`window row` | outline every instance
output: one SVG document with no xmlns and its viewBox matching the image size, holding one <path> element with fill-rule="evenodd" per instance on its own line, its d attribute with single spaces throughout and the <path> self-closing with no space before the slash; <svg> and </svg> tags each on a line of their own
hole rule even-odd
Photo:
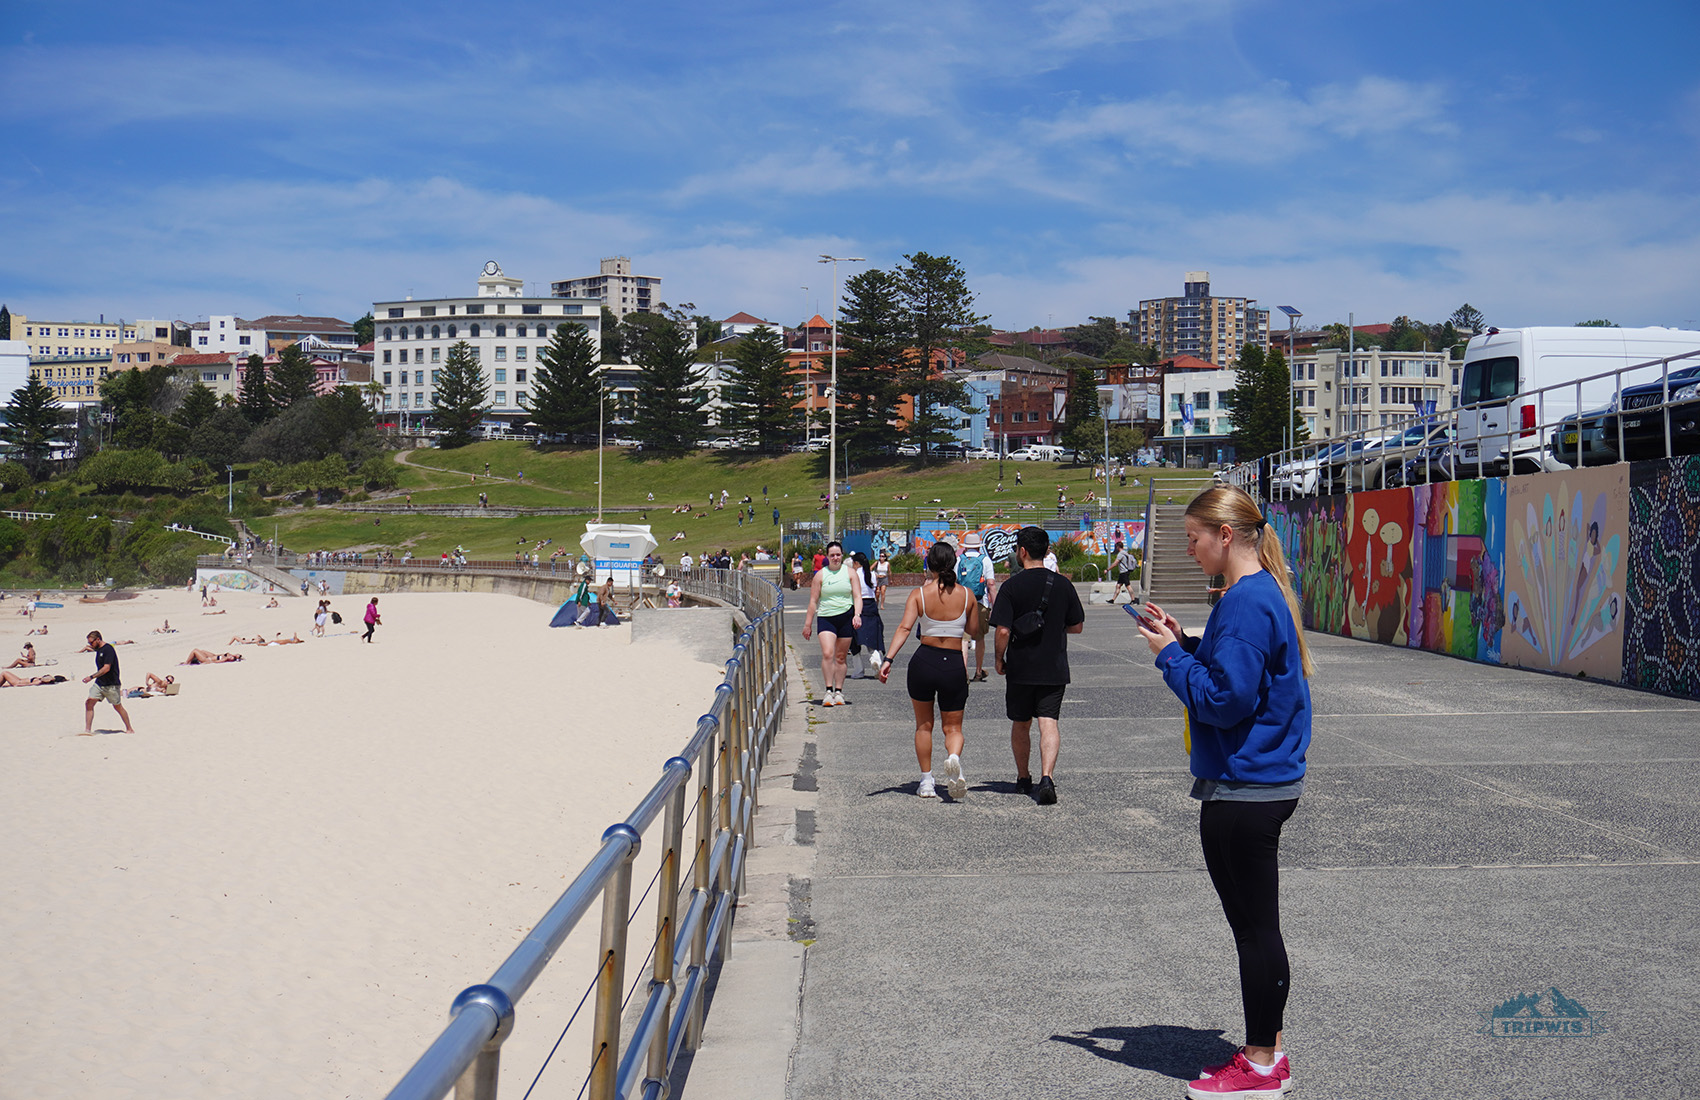
<svg viewBox="0 0 1700 1100">
<path fill-rule="evenodd" d="M 529 327 L 525 323 L 512 326 L 512 336 L 525 337 L 532 335 L 540 339 L 547 339 L 550 334 L 547 324 L 540 323 Z M 429 339 L 443 339 L 444 327 L 434 324 L 429 327 L 428 338 L 426 325 L 415 326 L 411 331 L 411 338 L 419 340 Z M 406 340 L 410 338 L 410 330 L 404 326 L 397 330 L 387 326 L 382 330 L 381 338 L 386 341 L 394 339 Z M 484 335 L 481 324 L 474 323 L 468 326 L 465 334 L 466 338 L 479 338 Z M 504 323 L 499 323 L 494 326 L 493 336 L 503 338 L 510 336 L 509 326 Z M 450 324 L 446 326 L 447 339 L 456 339 L 462 335 L 457 325 Z"/>
<path fill-rule="evenodd" d="M 401 349 L 393 353 L 395 357 L 392 361 L 392 351 L 387 349 L 382 352 L 381 364 L 388 365 L 393 361 L 405 364 L 409 362 L 409 349 Z M 516 346 L 514 350 L 513 361 L 527 362 L 529 353 L 527 346 Z M 508 347 L 504 345 L 494 348 L 494 360 L 498 362 L 508 362 Z M 442 362 L 442 348 L 433 346 L 429 351 L 431 363 Z M 413 350 L 413 362 L 425 362 L 426 350 L 422 348 Z M 480 359 L 479 348 L 472 348 L 473 358 Z M 537 359 L 541 362 L 543 349 L 539 347 Z"/>
<path fill-rule="evenodd" d="M 117 339 L 119 335 L 116 330 L 89 329 L 60 327 L 56 330 L 50 326 L 42 326 L 26 325 L 24 331 L 25 338 L 41 337 L 46 338 L 56 335 L 62 338 Z"/>
<path fill-rule="evenodd" d="M 393 395 L 384 395 L 382 406 L 384 410 L 401 409 L 423 409 L 434 402 L 434 393 L 420 391 L 413 394 L 411 404 L 407 394 Z M 514 390 L 514 406 L 509 406 L 507 399 L 507 391 L 497 389 L 493 396 L 493 406 L 497 408 L 516 407 L 529 409 L 529 397 L 527 390 Z"/>
<path fill-rule="evenodd" d="M 467 315 L 485 315 L 485 304 L 468 304 L 463 307 L 452 305 L 447 306 L 447 315 L 454 316 L 459 308 Z M 560 308 L 563 315 L 574 316 L 583 315 L 583 305 L 565 304 Z M 541 304 L 521 304 L 521 315 L 541 315 L 542 308 Z M 387 318 L 393 320 L 405 317 L 405 307 L 388 307 Z M 437 306 L 420 306 L 417 316 L 426 317 L 438 316 Z M 496 303 L 495 313 L 501 315 L 507 312 L 507 303 Z"/>
</svg>

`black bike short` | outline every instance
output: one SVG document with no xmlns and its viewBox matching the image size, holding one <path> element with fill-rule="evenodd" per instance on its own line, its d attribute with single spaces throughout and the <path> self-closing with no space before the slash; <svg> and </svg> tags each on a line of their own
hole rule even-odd
<svg viewBox="0 0 1700 1100">
<path fill-rule="evenodd" d="M 962 651 L 932 646 L 920 645 L 910 659 L 907 675 L 907 689 L 911 700 L 933 703 L 936 695 L 938 709 L 944 712 L 957 712 L 965 709 L 969 691 L 969 685 Z"/>
<path fill-rule="evenodd" d="M 817 615 L 815 627 L 816 634 L 831 633 L 842 639 L 850 639 L 854 634 L 852 611 L 846 611 L 832 616 Z"/>
</svg>

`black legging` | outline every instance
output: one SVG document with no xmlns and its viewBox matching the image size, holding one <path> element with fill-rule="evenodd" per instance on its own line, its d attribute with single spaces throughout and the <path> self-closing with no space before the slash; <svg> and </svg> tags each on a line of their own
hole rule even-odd
<svg viewBox="0 0 1700 1100">
<path fill-rule="evenodd" d="M 1279 923 L 1277 851 L 1282 825 L 1295 812 L 1297 799 L 1265 802 L 1210 800 L 1201 804 L 1200 835 L 1206 865 L 1234 936 L 1239 962 L 1245 1023 L 1245 1043 L 1249 1046 L 1272 1047 L 1281 1028 L 1290 985 L 1289 963 Z"/>
</svg>

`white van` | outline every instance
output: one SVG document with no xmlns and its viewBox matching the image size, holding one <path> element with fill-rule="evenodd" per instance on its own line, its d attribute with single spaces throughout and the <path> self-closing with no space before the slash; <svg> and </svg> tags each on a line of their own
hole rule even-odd
<svg viewBox="0 0 1700 1100">
<path fill-rule="evenodd" d="M 1623 387 L 1659 378 L 1660 360 L 1700 350 L 1700 332 L 1666 328 L 1533 327 L 1503 330 L 1491 329 L 1470 339 L 1465 352 L 1458 396 L 1458 437 L 1453 454 L 1455 477 L 1471 477 L 1479 467 L 1485 473 L 1564 469 L 1565 465 L 1546 443 L 1555 424 L 1568 415 L 1610 405 L 1619 386 L 1613 375 L 1567 386 L 1563 384 L 1638 365 L 1644 369 L 1623 374 Z M 1511 443 L 1511 470 L 1507 470 L 1506 441 Z M 1695 360 L 1678 360 L 1673 369 Z"/>
<path fill-rule="evenodd" d="M 1065 460 L 1065 448 L 1056 445 L 1036 444 L 1029 444 L 1008 453 L 1007 457 L 1013 460 L 1061 462 Z"/>
</svg>

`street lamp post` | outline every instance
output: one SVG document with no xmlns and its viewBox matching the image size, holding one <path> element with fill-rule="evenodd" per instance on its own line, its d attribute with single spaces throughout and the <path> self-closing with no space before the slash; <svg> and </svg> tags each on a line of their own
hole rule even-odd
<svg viewBox="0 0 1700 1100">
<path fill-rule="evenodd" d="M 598 478 L 597 482 L 598 492 L 597 521 L 599 525 L 603 520 L 602 512 L 603 506 L 604 456 L 604 426 L 605 382 L 603 369 L 599 368 L 597 372 L 599 425 L 598 438 Z"/>
<path fill-rule="evenodd" d="M 830 416 L 829 439 L 829 483 L 828 506 L 828 542 L 836 538 L 837 493 L 836 488 L 837 357 L 838 349 L 839 287 L 838 262 L 865 262 L 862 257 L 839 257 L 822 254 L 819 262 L 832 264 L 834 284 L 833 299 L 833 315 L 831 341 L 831 380 L 828 396 Z"/>
<path fill-rule="evenodd" d="M 1106 577 L 1112 569 L 1110 544 L 1111 518 L 1109 445 L 1108 441 L 1109 419 L 1113 403 L 1113 392 L 1107 387 L 1099 393 L 1099 401 L 1104 429 L 1103 465 L 1104 481 L 1104 496 L 1103 511 L 1105 523 L 1105 533 L 1104 550 L 1106 557 Z"/>
<path fill-rule="evenodd" d="M 233 465 L 227 465 L 227 514 L 233 514 Z"/>
<path fill-rule="evenodd" d="M 1287 450 L 1291 450 L 1295 444 L 1293 423 L 1295 416 L 1295 402 L 1293 390 L 1293 377 L 1294 343 L 1296 322 L 1303 314 L 1292 306 L 1280 306 L 1279 309 L 1289 317 L 1289 353 L 1287 363 L 1288 416 L 1284 437 L 1287 443 Z"/>
</svg>

